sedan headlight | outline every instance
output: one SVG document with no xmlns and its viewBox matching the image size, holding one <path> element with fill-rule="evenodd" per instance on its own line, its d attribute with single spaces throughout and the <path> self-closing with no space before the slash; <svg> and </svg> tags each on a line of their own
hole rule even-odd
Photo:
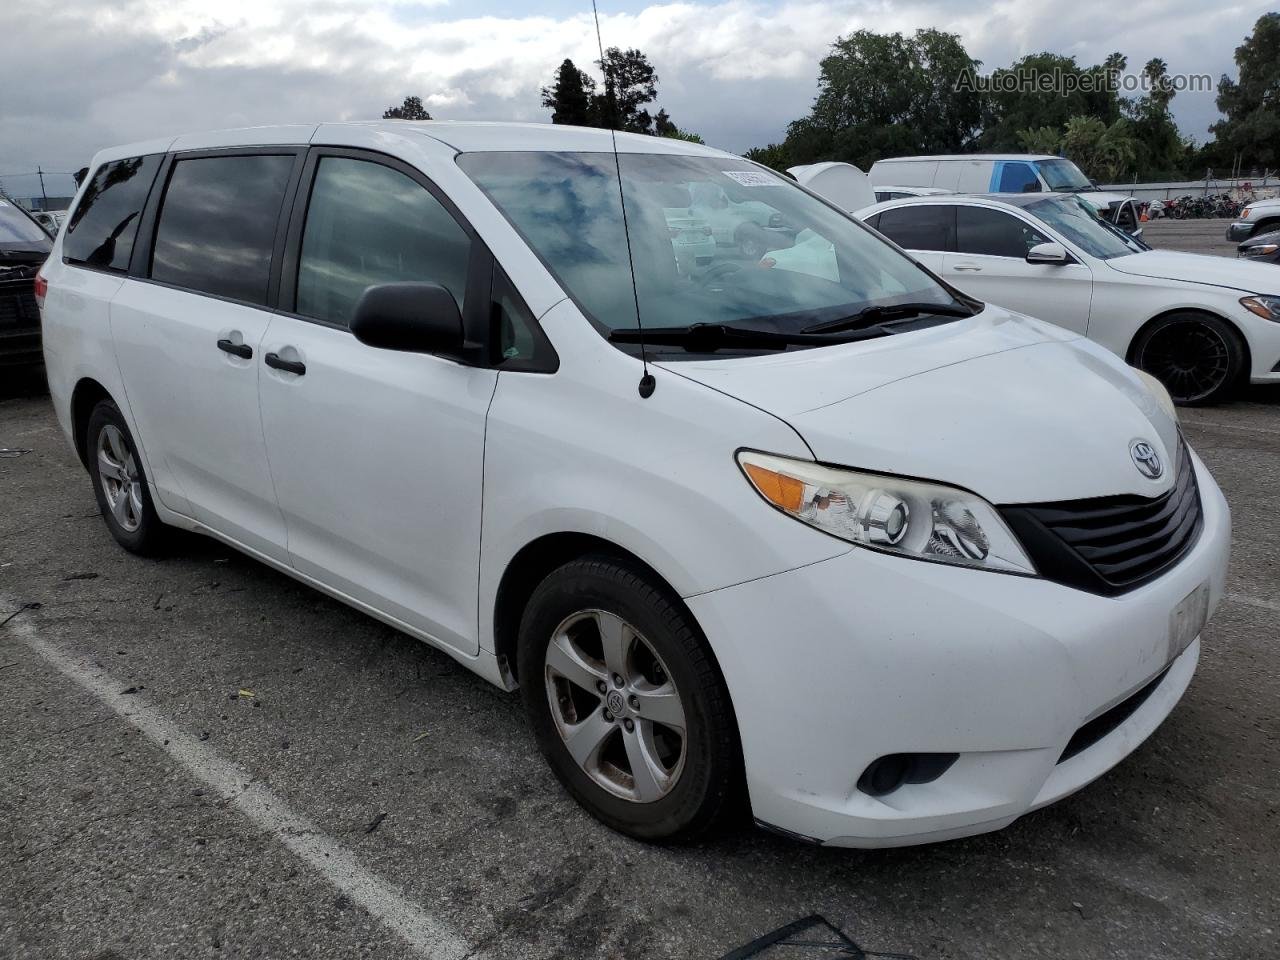
<svg viewBox="0 0 1280 960">
<path fill-rule="evenodd" d="M 1276 253 L 1280 248 L 1280 244 L 1272 243 L 1267 243 L 1254 246 L 1240 248 L 1239 253 L 1241 257 L 1252 258 L 1268 256 Z"/>
<path fill-rule="evenodd" d="M 1035 574 L 1035 567 L 991 504 L 970 492 L 948 486 L 838 468 L 751 451 L 741 451 L 737 460 L 751 484 L 768 503 L 795 519 L 838 538 L 868 548 L 924 560 L 1022 574 Z"/>
<path fill-rule="evenodd" d="M 1260 295 L 1242 298 L 1240 302 L 1247 310 L 1265 319 L 1280 322 L 1280 296 L 1268 295 Z"/>
</svg>

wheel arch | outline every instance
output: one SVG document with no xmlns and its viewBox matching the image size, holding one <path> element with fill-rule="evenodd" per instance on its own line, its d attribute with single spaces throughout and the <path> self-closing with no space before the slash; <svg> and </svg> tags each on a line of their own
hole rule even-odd
<svg viewBox="0 0 1280 960">
<path fill-rule="evenodd" d="M 633 552 L 611 541 L 595 535 L 578 532 L 557 532 L 543 535 L 531 541 L 516 552 L 507 564 L 495 593 L 493 613 L 493 635 L 494 651 L 503 675 L 517 682 L 517 649 L 520 621 L 530 598 L 539 583 L 555 569 L 588 555 L 603 555 L 637 569 L 667 593 L 672 602 L 678 604 L 698 631 L 702 633 L 701 626 L 678 592 L 660 572 Z M 723 674 L 717 659 L 716 668 Z"/>
<path fill-rule="evenodd" d="M 1253 227 L 1247 239 L 1255 237 L 1261 234 L 1276 230 L 1280 230 L 1280 216 L 1272 216 L 1259 220 Z"/>
<path fill-rule="evenodd" d="M 93 410 L 101 400 L 116 402 L 107 389 L 98 381 L 90 377 L 83 377 L 78 381 L 73 389 L 70 406 L 70 413 L 74 446 L 83 466 L 88 469 L 87 427 Z"/>
<path fill-rule="evenodd" d="M 1197 314 L 1214 318 L 1225 324 L 1236 335 L 1243 352 L 1243 369 L 1246 374 L 1251 370 L 1252 359 L 1248 339 L 1235 321 L 1214 310 L 1201 307 L 1176 307 L 1164 310 L 1148 319 L 1136 330 L 1131 338 L 1125 353 L 1125 361 L 1132 366 L 1135 359 L 1136 347 L 1146 332 L 1159 321 L 1178 314 Z"/>
</svg>

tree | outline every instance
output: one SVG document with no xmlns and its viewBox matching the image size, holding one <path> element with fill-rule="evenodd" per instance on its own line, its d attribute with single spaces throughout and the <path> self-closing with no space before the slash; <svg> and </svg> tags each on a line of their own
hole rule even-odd
<svg viewBox="0 0 1280 960">
<path fill-rule="evenodd" d="M 1120 118 L 1108 126 L 1096 117 L 1080 115 L 1070 118 L 1066 123 L 1061 142 L 1063 153 L 1092 178 L 1104 182 L 1113 182 L 1132 167 L 1137 155 L 1138 146 L 1128 120 Z"/>
<path fill-rule="evenodd" d="M 598 126 L 610 127 L 630 132 L 653 133 L 653 117 L 642 107 L 656 99 L 656 88 L 659 78 L 643 53 L 637 49 L 621 50 L 615 46 L 605 50 L 604 59 L 595 62 L 604 75 L 604 93 L 594 95 L 593 102 Z"/>
<path fill-rule="evenodd" d="M 1020 149 L 1020 134 L 1026 130 L 1047 127 L 1062 131 L 1070 118 L 1077 116 L 1094 117 L 1108 127 L 1121 117 L 1123 105 L 1118 80 L 1128 61 L 1123 55 L 1114 52 L 1100 65 L 1082 68 L 1073 57 L 1043 52 L 1022 57 L 1009 67 L 993 71 L 989 79 L 981 144 L 984 149 L 1003 151 Z"/>
<path fill-rule="evenodd" d="M 909 153 L 957 152 L 971 146 L 981 118 L 981 93 L 956 82 L 963 75 L 973 76 L 981 64 L 967 54 L 958 36 L 927 28 L 907 37 L 900 33 L 884 35 L 862 30 L 838 39 L 820 65 L 819 90 L 810 114 L 789 125 L 785 142 L 755 152 L 768 165 L 778 167 L 831 159 L 848 161 L 865 169 L 882 156 Z"/>
<path fill-rule="evenodd" d="M 1234 81 L 1224 75 L 1220 81 L 1216 102 L 1224 118 L 1210 128 L 1219 142 L 1235 154 L 1246 165 L 1261 165 L 1270 169 L 1280 165 L 1280 13 L 1270 12 L 1259 18 L 1251 35 L 1235 50 L 1234 58 L 1240 76 Z"/>
<path fill-rule="evenodd" d="M 585 126 L 596 126 L 593 110 L 593 99 L 595 95 L 595 82 L 588 74 L 576 67 L 572 60 L 566 58 L 558 68 L 555 81 L 549 86 L 542 88 L 542 105 L 552 110 L 552 123 Z"/>
<path fill-rule="evenodd" d="M 1057 154 L 1061 148 L 1062 140 L 1062 130 L 1047 126 L 1036 128 L 1030 128 L 1018 132 L 1017 137 L 1019 148 L 1027 153 L 1040 154 Z"/>
<path fill-rule="evenodd" d="M 1151 179 L 1180 175 L 1185 162 L 1185 144 L 1168 108 L 1176 92 L 1164 59 L 1154 58 L 1143 67 L 1144 86 L 1147 92 L 1145 96 L 1125 104 L 1125 112 L 1130 118 L 1137 154 L 1135 162 L 1136 174 L 1140 177 Z"/>
<path fill-rule="evenodd" d="M 654 118 L 654 132 L 657 136 L 688 141 L 701 144 L 704 142 L 700 135 L 680 129 L 670 118 L 665 109 L 660 109 Z"/>
<path fill-rule="evenodd" d="M 424 107 L 421 98 L 417 96 L 406 96 L 402 104 L 398 106 L 393 106 L 385 110 L 382 116 L 386 119 L 399 119 L 420 121 L 433 119 Z"/>
</svg>

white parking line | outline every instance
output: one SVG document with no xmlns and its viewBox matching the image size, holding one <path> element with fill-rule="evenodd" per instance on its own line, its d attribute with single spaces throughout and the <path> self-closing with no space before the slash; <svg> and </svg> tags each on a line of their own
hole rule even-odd
<svg viewBox="0 0 1280 960">
<path fill-rule="evenodd" d="M 420 956 L 434 960 L 461 960 L 465 957 L 482 958 L 484 954 L 470 952 L 469 944 L 444 923 L 421 910 L 380 877 L 364 868 L 353 853 L 321 832 L 310 820 L 292 810 L 284 800 L 250 777 L 242 769 L 218 756 L 216 752 L 141 701 L 138 696 L 118 693 L 124 685 L 89 664 L 81 663 L 42 638 L 24 611 L 5 627 L 61 674 L 79 685 L 140 732 L 257 826 L 311 866 L 332 885 L 397 934 Z"/>
<path fill-rule="evenodd" d="M 1272 601 L 1236 593 L 1229 593 L 1224 596 L 1226 600 L 1245 605 L 1280 613 L 1280 602 Z"/>
<path fill-rule="evenodd" d="M 1182 422 L 1186 425 L 1196 427 L 1210 427 L 1241 432 L 1273 434 L 1280 435 L 1280 429 L 1239 424 L 1231 424 L 1209 419 L 1194 418 L 1184 417 Z"/>
</svg>

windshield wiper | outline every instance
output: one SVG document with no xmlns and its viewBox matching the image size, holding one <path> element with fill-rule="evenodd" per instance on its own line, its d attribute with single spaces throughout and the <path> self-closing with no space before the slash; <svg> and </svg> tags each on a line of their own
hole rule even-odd
<svg viewBox="0 0 1280 960">
<path fill-rule="evenodd" d="M 869 306 L 852 315 L 839 319 L 816 324 L 802 329 L 803 334 L 820 334 L 859 330 L 890 320 L 905 319 L 926 314 L 961 317 L 971 317 L 978 311 L 964 304 L 940 304 L 924 302 Z"/>
<path fill-rule="evenodd" d="M 688 352 L 713 353 L 724 348 L 755 349 L 783 349 L 792 345 L 826 345 L 849 342 L 889 335 L 892 331 L 875 325 L 870 325 L 854 330 L 826 334 L 810 330 L 794 331 L 770 331 L 720 324 L 698 323 L 692 325 L 671 327 L 619 328 L 610 332 L 608 339 L 616 343 L 651 343 L 683 346 Z"/>
</svg>

